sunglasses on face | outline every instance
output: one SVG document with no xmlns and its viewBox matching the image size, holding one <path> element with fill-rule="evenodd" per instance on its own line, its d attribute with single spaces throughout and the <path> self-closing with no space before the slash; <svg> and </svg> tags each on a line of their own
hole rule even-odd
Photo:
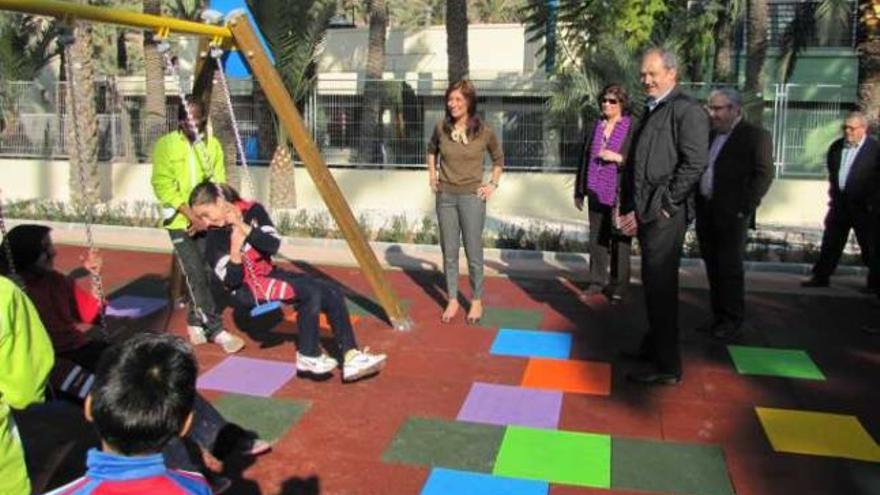
<svg viewBox="0 0 880 495">
<path fill-rule="evenodd" d="M 607 98 L 602 98 L 599 103 L 618 104 L 619 102 L 619 100 L 614 98 L 609 98 L 605 97 Z"/>
</svg>

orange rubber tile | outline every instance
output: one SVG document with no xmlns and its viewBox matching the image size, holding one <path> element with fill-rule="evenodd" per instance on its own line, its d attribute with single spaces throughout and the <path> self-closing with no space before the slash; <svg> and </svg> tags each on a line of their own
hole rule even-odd
<svg viewBox="0 0 880 495">
<path fill-rule="evenodd" d="M 319 320 L 319 327 L 321 330 L 325 330 L 329 331 L 331 328 L 328 320 L 325 314 L 321 312 Z M 285 311 L 284 320 L 292 322 L 297 322 L 298 316 L 298 312 L 289 312 Z M 360 321 L 361 317 L 358 315 L 350 315 L 350 321 L 353 327 Z"/>
<path fill-rule="evenodd" d="M 598 395 L 609 395 L 611 390 L 611 365 L 607 363 L 591 361 L 565 360 L 534 358 L 529 360 L 521 384 L 525 387 L 557 390 L 565 392 Z"/>
</svg>

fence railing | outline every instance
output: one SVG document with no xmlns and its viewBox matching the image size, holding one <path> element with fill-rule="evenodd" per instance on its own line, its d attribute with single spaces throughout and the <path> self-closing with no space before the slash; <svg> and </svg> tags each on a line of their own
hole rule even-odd
<svg viewBox="0 0 880 495">
<path fill-rule="evenodd" d="M 322 78 L 303 104 L 303 116 L 328 165 L 340 167 L 379 168 L 423 168 L 427 144 L 436 123 L 444 117 L 443 81 L 384 80 L 379 86 L 381 105 L 377 128 L 363 128 L 364 80 L 328 80 Z M 550 86 L 543 82 L 527 81 L 514 84 L 497 81 L 475 81 L 480 95 L 478 108 L 483 119 L 495 130 L 505 153 L 505 166 L 512 170 L 571 171 L 577 166 L 586 123 L 551 118 L 545 108 Z M 773 95 L 765 101 L 764 126 L 774 134 L 774 159 L 779 177 L 816 177 L 824 175 L 824 158 L 828 145 L 840 135 L 838 124 L 856 97 L 856 87 L 834 85 L 775 85 Z M 0 157 L 66 159 L 68 134 L 63 83 L 46 89 L 29 82 L 8 84 L 1 92 L 7 127 L 0 137 Z M 149 161 L 149 143 L 155 141 L 147 126 L 143 95 L 120 94 L 112 83 L 103 82 L 96 93 L 98 100 L 99 160 Z M 268 163 L 275 148 L 276 134 L 271 110 L 262 100 L 243 90 L 234 97 L 235 115 L 241 130 L 248 161 L 256 165 Z M 160 133 L 176 128 L 177 97 L 167 97 L 167 121 Z M 704 100 L 714 85 L 686 85 L 687 91 Z"/>
</svg>

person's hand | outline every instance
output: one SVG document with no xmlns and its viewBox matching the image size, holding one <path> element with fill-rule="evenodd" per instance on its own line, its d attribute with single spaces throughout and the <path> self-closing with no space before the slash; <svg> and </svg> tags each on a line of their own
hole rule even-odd
<svg viewBox="0 0 880 495">
<path fill-rule="evenodd" d="M 574 200 L 574 205 L 578 211 L 583 211 L 584 200 L 583 197 L 575 197 Z"/>
<path fill-rule="evenodd" d="M 615 152 L 608 149 L 604 149 L 598 153 L 598 157 L 602 160 L 608 162 L 612 162 L 619 165 L 623 163 L 623 158 L 621 154 Z"/>
<path fill-rule="evenodd" d="M 187 230 L 187 234 L 191 236 L 204 231 L 208 229 L 208 224 L 202 219 L 195 215 L 191 215 L 193 216 L 188 217 L 190 222 Z"/>
<path fill-rule="evenodd" d="M 485 184 L 480 187 L 477 191 L 478 197 L 484 201 L 488 200 L 494 192 L 497 187 L 490 183 L 489 184 Z"/>
<path fill-rule="evenodd" d="M 438 177 L 434 176 L 430 176 L 429 179 L 429 186 L 433 192 L 437 193 L 440 189 L 439 185 L 439 181 Z"/>
<path fill-rule="evenodd" d="M 618 223 L 619 221 L 619 230 L 625 235 L 629 237 L 633 237 L 637 234 L 638 226 L 636 217 L 635 212 L 632 212 L 619 216 Z"/>
<path fill-rule="evenodd" d="M 244 226 L 237 225 L 233 225 L 231 230 L 230 249 L 231 252 L 240 252 L 244 244 L 247 237 L 247 233 Z"/>
<path fill-rule="evenodd" d="M 227 224 L 235 226 L 241 226 L 243 223 L 243 216 L 241 210 L 233 205 L 229 205 L 228 209 L 226 210 L 226 214 L 225 219 Z"/>
<path fill-rule="evenodd" d="M 100 276 L 103 261 L 97 248 L 91 249 L 85 254 L 79 257 L 83 267 L 93 276 Z"/>
</svg>

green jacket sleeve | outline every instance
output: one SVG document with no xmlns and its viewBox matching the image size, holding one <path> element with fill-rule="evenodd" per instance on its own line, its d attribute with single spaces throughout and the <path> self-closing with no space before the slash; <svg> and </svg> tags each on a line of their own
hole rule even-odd
<svg viewBox="0 0 880 495">
<path fill-rule="evenodd" d="M 42 401 L 49 373 L 54 364 L 54 351 L 46 331 L 33 304 L 22 291 L 8 279 L 0 277 L 0 399 L 14 409 L 23 409 L 33 403 Z"/>
<path fill-rule="evenodd" d="M 223 149 L 218 140 L 212 136 L 210 139 L 211 149 L 210 156 L 214 157 L 213 168 L 212 181 L 216 183 L 226 183 L 226 172 Z"/>
<path fill-rule="evenodd" d="M 181 190 L 177 180 L 171 157 L 171 148 L 172 142 L 166 138 L 162 138 L 155 144 L 152 159 L 153 164 L 151 182 L 155 195 L 163 208 L 169 208 L 176 209 L 188 199 Z"/>
</svg>

